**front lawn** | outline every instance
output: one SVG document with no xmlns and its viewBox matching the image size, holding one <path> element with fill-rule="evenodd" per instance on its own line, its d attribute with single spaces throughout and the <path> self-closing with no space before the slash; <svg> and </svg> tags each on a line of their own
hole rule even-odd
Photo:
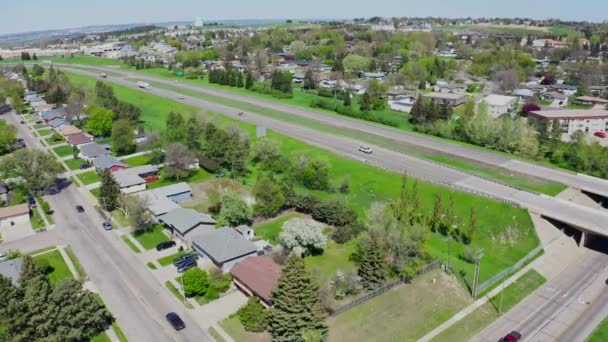
<svg viewBox="0 0 608 342">
<path fill-rule="evenodd" d="M 129 220 L 125 217 L 124 213 L 120 210 L 116 210 L 112 212 L 112 218 L 117 221 L 120 226 L 125 227 L 126 227 L 130 225 Z"/>
<path fill-rule="evenodd" d="M 367 301 L 339 315 L 328 318 L 329 332 L 328 341 L 415 341 L 451 317 L 472 302 L 470 295 L 459 285 L 458 281 L 438 270 L 417 277 L 410 285 L 401 285 Z"/>
<path fill-rule="evenodd" d="M 78 159 L 70 159 L 65 161 L 64 161 L 70 170 L 76 170 L 80 169 L 81 166 L 84 165 L 88 164 L 88 162 L 84 160 Z"/>
<path fill-rule="evenodd" d="M 135 167 L 149 164 L 150 160 L 150 159 L 149 155 L 139 155 L 141 156 L 137 156 L 126 159 L 121 160 L 130 167 Z"/>
<path fill-rule="evenodd" d="M 34 208 L 35 209 L 31 210 L 30 221 L 33 229 L 35 230 L 39 230 L 45 228 L 46 226 L 43 220 L 40 216 L 38 210 Z"/>
<path fill-rule="evenodd" d="M 47 270 L 47 275 L 52 286 L 60 281 L 64 279 L 73 279 L 73 276 L 63 258 L 61 254 L 58 250 L 56 250 L 46 253 L 33 257 L 34 261 L 40 266 L 41 266 Z"/>
<path fill-rule="evenodd" d="M 78 178 L 82 181 L 84 185 L 88 185 L 91 184 L 101 181 L 101 177 L 98 175 L 96 171 L 92 170 L 77 175 Z"/>
<path fill-rule="evenodd" d="M 52 128 L 43 128 L 38 130 L 37 133 L 42 137 L 52 134 L 54 132 Z"/>
<path fill-rule="evenodd" d="M 65 145 L 61 146 L 53 148 L 54 152 L 60 157 L 66 157 L 72 155 L 73 155 L 73 147 L 69 145 Z"/>
<path fill-rule="evenodd" d="M 162 267 L 172 264 L 173 260 L 187 253 L 184 251 L 180 251 L 180 252 L 157 259 L 157 261 Z"/>
<path fill-rule="evenodd" d="M 302 217 L 302 215 L 298 213 L 289 213 L 274 219 L 266 221 L 253 227 L 257 236 L 262 238 L 270 243 L 275 246 L 279 244 L 278 237 L 279 233 L 281 232 L 283 223 L 290 219 L 298 217 Z"/>
<path fill-rule="evenodd" d="M 264 333 L 254 333 L 246 331 L 244 327 L 237 316 L 234 315 L 218 323 L 223 329 L 233 340 L 238 342 L 245 341 L 268 342 L 271 340 L 269 335 Z"/>
<path fill-rule="evenodd" d="M 52 136 L 49 137 L 44 139 L 44 141 L 51 146 L 60 144 L 65 141 L 63 138 L 59 139 L 55 139 L 52 134 Z"/>
<path fill-rule="evenodd" d="M 154 182 L 148 184 L 147 189 L 153 189 L 175 184 L 183 182 L 190 183 L 200 183 L 214 179 L 214 175 L 208 172 L 203 169 L 197 169 L 192 172 L 190 176 L 181 179 L 169 178 L 162 177 L 158 180 Z"/>
<path fill-rule="evenodd" d="M 449 340 L 456 341 L 462 341 L 469 340 L 479 332 L 496 320 L 499 316 L 497 309 L 499 307 L 501 294 L 499 293 L 489 301 L 438 335 L 432 340 L 437 342 Z M 545 281 L 544 277 L 535 271 L 531 269 L 523 275 L 514 283 L 505 288 L 502 306 L 502 313 L 506 312 L 542 285 Z"/>
<path fill-rule="evenodd" d="M 147 250 L 154 248 L 161 242 L 170 241 L 169 237 L 163 233 L 164 227 L 159 224 L 155 224 L 151 229 L 146 232 L 140 233 L 134 233 L 133 235 L 136 240 Z"/>
</svg>

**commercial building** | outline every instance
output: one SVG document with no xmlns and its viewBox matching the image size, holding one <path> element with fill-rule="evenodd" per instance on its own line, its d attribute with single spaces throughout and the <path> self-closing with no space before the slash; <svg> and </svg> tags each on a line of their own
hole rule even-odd
<svg viewBox="0 0 608 342">
<path fill-rule="evenodd" d="M 486 104 L 488 108 L 488 112 L 492 117 L 496 118 L 505 113 L 510 114 L 515 110 L 515 106 L 517 101 L 515 97 L 491 94 L 480 101 Z"/>
<path fill-rule="evenodd" d="M 429 99 L 437 103 L 446 103 L 452 107 L 455 107 L 465 103 L 466 99 L 466 95 L 460 94 L 450 93 L 446 93 L 432 92 L 423 95 L 424 97 Z"/>
<path fill-rule="evenodd" d="M 591 135 L 597 132 L 604 132 L 608 131 L 608 111 L 600 109 L 592 109 L 588 110 L 582 109 L 567 109 L 562 110 L 555 110 L 535 111 L 529 112 L 529 117 L 538 120 L 558 120 L 563 134 L 571 135 L 578 131 Z"/>
</svg>

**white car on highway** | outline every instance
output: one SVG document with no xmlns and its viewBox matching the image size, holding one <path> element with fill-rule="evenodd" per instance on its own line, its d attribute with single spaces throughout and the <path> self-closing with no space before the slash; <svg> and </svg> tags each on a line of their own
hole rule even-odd
<svg viewBox="0 0 608 342">
<path fill-rule="evenodd" d="M 373 151 L 371 147 L 364 145 L 360 145 L 358 149 L 359 151 L 367 154 L 371 154 Z"/>
<path fill-rule="evenodd" d="M 178 99 L 183 100 L 185 99 L 185 96 L 181 95 L 180 96 L 179 94 Z"/>
</svg>

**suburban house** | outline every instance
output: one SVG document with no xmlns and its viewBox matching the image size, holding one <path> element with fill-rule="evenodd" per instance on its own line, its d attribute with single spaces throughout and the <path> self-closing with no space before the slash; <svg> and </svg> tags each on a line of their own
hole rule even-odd
<svg viewBox="0 0 608 342">
<path fill-rule="evenodd" d="M 55 130 L 55 131 L 59 131 L 58 130 L 61 126 L 68 125 L 68 124 L 64 119 L 58 118 L 56 118 L 51 120 L 46 124 Z"/>
<path fill-rule="evenodd" d="M 219 268 L 225 272 L 229 271 L 237 263 L 251 256 L 256 256 L 257 252 L 257 247 L 250 241 L 245 238 L 234 229 L 229 227 L 224 227 L 205 234 L 199 235 L 192 237 L 192 246 L 197 253 L 203 258 L 208 258 Z"/>
<path fill-rule="evenodd" d="M 73 146 L 77 146 L 90 143 L 94 141 L 93 140 L 92 137 L 86 134 L 82 133 L 77 133 L 79 134 L 73 134 L 66 137 L 66 139 L 67 143 Z"/>
<path fill-rule="evenodd" d="M 233 281 L 236 287 L 249 296 L 254 296 L 258 297 L 264 306 L 268 307 L 272 306 L 271 295 L 272 290 L 276 285 L 280 276 L 281 270 L 281 266 L 275 263 L 273 259 L 267 256 L 252 256 L 234 265 L 230 271 L 232 275 Z"/>
<path fill-rule="evenodd" d="M 436 103 L 446 103 L 452 107 L 456 107 L 460 105 L 465 103 L 466 99 L 466 95 L 462 94 L 448 93 L 430 92 L 432 93 L 427 93 L 423 95 L 425 97 Z"/>
<path fill-rule="evenodd" d="M 32 107 L 36 113 L 39 113 L 45 110 L 55 108 L 55 105 L 46 103 L 46 101 L 42 100 L 43 101 L 39 101 L 30 103 Z"/>
<path fill-rule="evenodd" d="M 14 286 L 19 286 L 18 282 L 20 277 L 23 262 L 23 258 L 18 258 L 16 259 L 8 260 L 0 263 L 0 275 L 4 276 L 5 278 L 9 278 Z"/>
<path fill-rule="evenodd" d="M 244 237 L 250 240 L 255 237 L 255 232 L 250 226 L 246 225 L 240 225 L 234 228 L 239 234 L 240 234 Z"/>
<path fill-rule="evenodd" d="M 360 77 L 366 80 L 369 80 L 374 79 L 380 81 L 385 81 L 386 79 L 386 74 L 382 72 L 363 72 Z"/>
<path fill-rule="evenodd" d="M 78 155 L 79 158 L 87 161 L 91 162 L 97 157 L 104 155 L 108 155 L 111 153 L 104 147 L 96 143 L 91 143 L 87 144 L 79 145 L 79 149 L 80 151 Z"/>
<path fill-rule="evenodd" d="M 542 100 L 551 102 L 551 106 L 554 107 L 562 107 L 567 105 L 568 103 L 568 96 L 562 93 L 556 92 L 557 91 L 552 91 L 543 94 L 542 96 Z"/>
<path fill-rule="evenodd" d="M 0 199 L 2 202 L 6 202 L 8 201 L 8 197 L 10 190 L 7 184 L 0 182 Z"/>
<path fill-rule="evenodd" d="M 128 168 L 127 165 L 122 162 L 114 157 L 108 154 L 104 155 L 93 158 L 92 163 L 98 172 L 103 172 L 107 170 L 114 172 Z"/>
<path fill-rule="evenodd" d="M 395 110 L 409 113 L 411 110 L 415 102 L 415 98 L 411 96 L 409 97 L 399 97 L 394 100 L 389 100 L 388 102 L 391 109 Z"/>
<path fill-rule="evenodd" d="M 591 135 L 597 132 L 604 132 L 608 131 L 608 111 L 601 109 L 592 109 L 588 110 L 582 109 L 565 109 L 561 110 L 553 110 L 533 111 L 529 113 L 529 117 L 540 121 L 551 120 L 558 120 L 563 134 L 571 135 L 578 131 Z"/>
<path fill-rule="evenodd" d="M 596 97 L 586 96 L 576 97 L 576 102 L 581 104 L 590 105 L 602 105 L 604 106 L 608 104 L 608 100 L 602 98 Z"/>
<path fill-rule="evenodd" d="M 518 100 L 523 101 L 534 98 L 534 93 L 533 91 L 529 89 L 524 88 L 522 89 L 514 89 L 511 95 L 518 99 Z"/>
<path fill-rule="evenodd" d="M 167 229 L 171 232 L 172 236 L 179 238 L 183 243 L 189 246 L 191 245 L 191 236 L 210 233 L 215 230 L 216 221 L 210 216 L 190 208 L 185 208 L 179 207 L 160 217 L 159 221 L 164 224 Z"/>
<path fill-rule="evenodd" d="M 82 134 L 82 130 L 72 125 L 71 125 L 67 124 L 69 125 L 64 125 L 59 127 L 58 129 L 58 133 L 59 133 L 65 137 L 76 134 Z"/>
<path fill-rule="evenodd" d="M 491 94 L 480 101 L 486 104 L 488 108 L 488 112 L 492 117 L 496 118 L 505 113 L 510 114 L 515 110 L 516 101 L 516 97 Z"/>
<path fill-rule="evenodd" d="M 128 194 L 134 193 L 146 190 L 146 181 L 142 178 L 135 174 L 128 173 L 126 172 L 118 171 L 113 173 L 113 176 L 120 188 L 121 192 Z"/>
<path fill-rule="evenodd" d="M 64 119 L 65 117 L 65 111 L 62 107 L 57 109 L 53 109 L 47 110 L 41 112 L 41 116 L 44 122 L 47 123 L 52 120 L 55 119 Z"/>
<path fill-rule="evenodd" d="M 157 219 L 180 206 L 175 203 L 192 198 L 192 191 L 187 183 L 182 183 L 175 184 L 151 190 L 142 191 L 135 194 L 143 201 L 146 209 Z"/>
<path fill-rule="evenodd" d="M 0 208 L 0 230 L 4 230 L 13 226 L 27 223 L 29 226 L 30 218 L 29 214 L 30 210 L 28 204 L 24 203 L 25 204 L 21 204 L 13 206 Z"/>
</svg>

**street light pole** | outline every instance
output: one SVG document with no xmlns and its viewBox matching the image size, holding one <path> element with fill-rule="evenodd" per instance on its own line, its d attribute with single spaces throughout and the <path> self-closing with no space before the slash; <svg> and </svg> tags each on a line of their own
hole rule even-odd
<svg viewBox="0 0 608 342">
<path fill-rule="evenodd" d="M 186 296 L 184 284 L 183 279 L 183 275 L 184 275 L 182 272 L 181 277 L 181 282 L 183 294 L 184 301 L 183 299 L 184 306 L 186 303 Z"/>
<path fill-rule="evenodd" d="M 477 291 L 478 281 L 480 270 L 480 261 L 483 256 L 483 254 L 481 251 L 478 257 L 477 255 L 476 261 L 476 265 L 474 278 L 473 295 L 474 298 L 477 298 Z"/>
</svg>

